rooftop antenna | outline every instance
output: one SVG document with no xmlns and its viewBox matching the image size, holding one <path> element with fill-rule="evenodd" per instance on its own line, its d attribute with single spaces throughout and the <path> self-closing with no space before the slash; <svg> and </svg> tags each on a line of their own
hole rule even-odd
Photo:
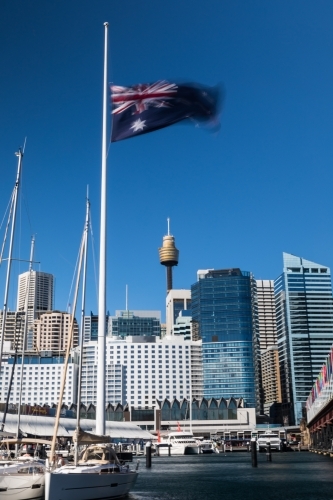
<svg viewBox="0 0 333 500">
<path fill-rule="evenodd" d="M 35 239 L 35 235 L 32 235 L 31 242 L 30 260 L 29 263 L 29 272 L 31 272 L 33 267 L 33 257 L 34 253 Z"/>
<path fill-rule="evenodd" d="M 170 236 L 170 218 L 167 218 L 167 224 L 168 230 L 167 235 Z"/>
<path fill-rule="evenodd" d="M 126 283 L 126 310 L 128 313 L 128 286 Z"/>
</svg>

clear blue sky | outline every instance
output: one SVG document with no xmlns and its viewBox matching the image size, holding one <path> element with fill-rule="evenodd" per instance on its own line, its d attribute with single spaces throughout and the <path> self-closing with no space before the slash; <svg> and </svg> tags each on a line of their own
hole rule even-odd
<svg viewBox="0 0 333 500">
<path fill-rule="evenodd" d="M 222 82 L 226 92 L 220 133 L 216 136 L 190 126 L 180 125 L 111 145 L 108 162 L 108 274 L 107 307 L 111 313 L 125 307 L 125 284 L 129 285 L 129 306 L 133 309 L 157 309 L 165 311 L 165 271 L 159 263 L 157 250 L 167 229 L 166 218 L 171 217 L 171 229 L 180 252 L 179 266 L 174 270 L 174 288 L 188 288 L 195 282 L 197 269 L 235 267 L 254 272 L 256 278 L 275 279 L 282 271 L 282 251 L 288 252 L 333 267 L 332 133 L 333 109 L 333 1 L 283 0 L 272 2 L 260 0 L 125 1 L 3 0 L 0 21 L 1 88 L 0 101 L 1 140 L 0 145 L 0 216 L 2 220 L 15 179 L 16 161 L 14 153 L 27 137 L 15 256 L 28 259 L 31 233 L 36 233 L 36 260 L 41 262 L 40 269 L 56 276 L 56 308 L 65 310 L 84 222 L 86 185 L 89 184 L 97 258 L 98 252 L 100 186 L 103 48 L 103 22 L 110 22 L 110 63 L 109 80 L 120 85 L 150 82 L 161 79 L 195 81 L 210 85 Z M 94 275 L 90 256 L 87 303 L 87 310 L 97 311 Z M 9 305 L 15 307 L 17 273 L 25 270 L 27 265 L 14 263 Z M 2 304 L 5 265 L 0 268 L 0 299 Z"/>
</svg>

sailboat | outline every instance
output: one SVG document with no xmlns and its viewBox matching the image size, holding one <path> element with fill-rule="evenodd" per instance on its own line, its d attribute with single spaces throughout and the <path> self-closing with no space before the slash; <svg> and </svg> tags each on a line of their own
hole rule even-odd
<svg viewBox="0 0 333 500">
<path fill-rule="evenodd" d="M 86 433 L 80 430 L 78 424 L 74 437 L 76 453 L 74 465 L 65 465 L 52 471 L 52 463 L 45 475 L 45 500 L 95 500 L 120 498 L 126 496 L 134 485 L 138 474 L 136 470 L 130 470 L 128 466 L 120 463 L 115 452 L 110 445 L 110 437 L 105 435 L 105 344 L 106 310 L 106 199 L 107 121 L 107 93 L 108 23 L 104 23 L 105 30 L 104 51 L 103 111 L 102 169 L 101 190 L 101 219 L 100 242 L 99 283 L 99 297 L 98 312 L 99 316 L 98 331 L 98 353 L 99 361 L 98 365 L 97 390 L 96 434 Z M 90 444 L 78 459 L 77 455 L 77 449 L 79 444 Z M 54 454 L 56 433 L 55 429 L 51 450 L 51 461 Z M 61 403 L 59 401 L 57 413 L 56 427 L 60 416 Z M 82 261 L 83 249 L 81 245 L 80 260 L 80 267 Z M 60 395 L 64 386 L 65 367 Z M 81 340 L 81 347 L 80 364 L 82 359 L 82 337 Z M 77 407 L 78 418 L 80 411 L 80 403 Z M 74 303 L 76 305 L 77 292 L 76 288 Z"/>
<path fill-rule="evenodd" d="M 16 439 L 6 439 L 1 441 L 2 446 L 7 445 L 8 460 L 0 462 L 0 495 L 1 499 L 20 500 L 26 500 L 33 499 L 38 500 L 44 498 L 44 482 L 45 462 L 34 456 L 27 454 L 20 456 L 18 450 L 19 445 L 27 445 L 31 444 L 36 446 L 48 443 L 50 441 L 22 438 L 20 438 L 20 417 L 21 401 L 23 382 L 23 368 L 27 327 L 27 315 L 26 313 L 25 320 L 24 334 L 22 344 L 22 361 L 20 387 L 20 398 L 18 408 L 18 413 Z M 18 165 L 15 185 L 12 197 L 8 225 L 12 214 L 12 220 L 9 247 L 9 255 L 7 261 L 7 269 L 1 332 L 0 351 L 0 369 L 1 367 L 7 311 L 7 305 L 10 279 L 16 219 L 16 214 L 18 195 L 20 183 L 23 152 L 20 148 L 16 154 L 18 158 Z M 5 424 L 6 415 L 10 393 L 11 382 L 8 391 L 6 407 L 3 416 L 1 427 L 1 431 L 3 431 Z M 11 445 L 16 445 L 16 456 L 12 459 L 9 447 Z M 32 264 L 34 240 L 33 238 L 30 260 L 30 272 Z M 27 290 L 27 298 L 29 295 L 29 288 L 30 276 L 29 274 Z M 12 368 L 11 383 L 13 377 L 15 368 L 15 362 Z M 5 241 L 2 247 L 0 258 L 1 263 Z M 17 347 L 15 350 L 15 360 L 17 356 Z"/>
</svg>

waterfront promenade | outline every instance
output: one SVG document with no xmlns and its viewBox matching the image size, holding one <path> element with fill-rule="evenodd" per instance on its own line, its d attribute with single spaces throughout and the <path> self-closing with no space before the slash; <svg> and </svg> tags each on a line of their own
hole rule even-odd
<svg viewBox="0 0 333 500">
<path fill-rule="evenodd" d="M 139 476 L 135 487 L 130 495 L 131 500 L 263 500 L 333 500 L 333 458 L 306 452 L 292 452 L 288 453 L 272 453 L 272 462 L 266 462 L 266 454 L 258 454 L 258 468 L 251 468 L 251 453 L 229 453 L 223 455 L 168 457 L 154 457 L 152 461 L 152 469 L 145 469 L 145 459 L 140 460 Z"/>
</svg>

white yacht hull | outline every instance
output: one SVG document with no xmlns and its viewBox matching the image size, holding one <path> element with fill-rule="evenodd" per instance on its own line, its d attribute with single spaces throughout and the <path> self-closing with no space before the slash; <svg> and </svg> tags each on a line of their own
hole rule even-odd
<svg viewBox="0 0 333 500">
<path fill-rule="evenodd" d="M 204 441 L 200 443 L 201 447 L 201 453 L 206 454 L 220 453 L 219 452 L 217 445 L 215 443 L 208 441 Z"/>
<path fill-rule="evenodd" d="M 44 498 L 44 491 L 45 479 L 44 475 L 17 475 L 19 474 L 8 475 L 2 474 L 0 477 L 0 496 L 1 500 L 38 500 Z"/>
<path fill-rule="evenodd" d="M 170 447 L 170 454 L 171 456 L 182 455 L 186 455 L 197 454 L 201 453 L 200 446 L 192 445 L 194 446 L 178 445 L 172 444 Z M 168 456 L 169 454 L 169 450 L 167 446 L 163 446 L 159 447 L 159 455 L 162 456 Z"/>
<path fill-rule="evenodd" d="M 101 474 L 93 473 L 79 473 L 61 474 L 54 472 L 46 472 L 45 477 L 45 500 L 97 500 L 121 498 L 127 495 L 135 483 L 137 476 L 137 472 L 125 473 L 105 473 Z"/>
</svg>

